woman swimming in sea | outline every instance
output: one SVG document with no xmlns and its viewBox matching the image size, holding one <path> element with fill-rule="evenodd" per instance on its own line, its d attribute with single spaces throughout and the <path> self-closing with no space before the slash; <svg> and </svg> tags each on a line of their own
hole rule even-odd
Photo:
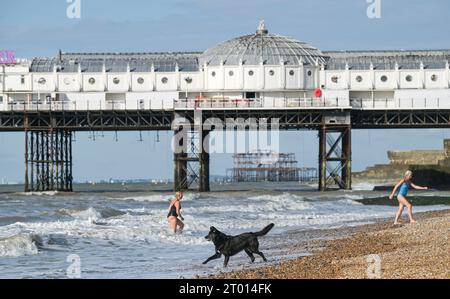
<svg viewBox="0 0 450 299">
<path fill-rule="evenodd" d="M 405 174 L 403 179 L 399 181 L 393 190 L 389 198 L 392 200 L 396 194 L 399 205 L 399 208 L 396 214 L 394 223 L 395 225 L 400 224 L 399 220 L 402 214 L 404 207 L 406 206 L 408 210 L 408 215 L 411 223 L 417 222 L 413 218 L 412 207 L 411 203 L 407 200 L 406 196 L 408 192 L 410 187 L 420 190 L 427 190 L 429 187 L 423 187 L 416 185 L 411 182 L 413 175 L 412 171 L 407 170 Z"/>
<path fill-rule="evenodd" d="M 172 229 L 175 234 L 177 231 L 177 227 L 179 227 L 179 229 L 180 233 L 181 233 L 184 227 L 184 222 L 183 224 L 184 219 L 181 215 L 181 206 L 180 202 L 184 195 L 180 192 L 176 192 L 175 197 L 170 203 L 169 209 L 167 217 L 169 221 L 171 229 Z"/>
</svg>

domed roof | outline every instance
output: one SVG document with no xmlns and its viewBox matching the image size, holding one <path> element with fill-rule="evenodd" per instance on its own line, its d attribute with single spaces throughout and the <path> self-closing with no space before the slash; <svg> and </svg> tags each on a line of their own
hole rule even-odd
<svg viewBox="0 0 450 299">
<path fill-rule="evenodd" d="M 306 43 L 301 42 L 291 38 L 274 34 L 269 34 L 262 20 L 255 34 L 242 36 L 223 42 L 212 48 L 205 51 L 199 58 L 200 65 L 207 64 L 211 66 L 217 66 L 223 61 L 224 65 L 239 65 L 240 61 L 245 65 L 259 65 L 261 61 L 267 65 L 276 65 L 282 63 L 288 65 L 315 64 L 317 60 L 320 63 L 324 63 L 327 57 L 319 50 Z"/>
</svg>

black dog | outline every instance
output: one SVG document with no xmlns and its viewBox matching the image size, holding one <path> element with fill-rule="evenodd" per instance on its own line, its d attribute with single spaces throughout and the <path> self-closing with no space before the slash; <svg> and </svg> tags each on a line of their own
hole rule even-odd
<svg viewBox="0 0 450 299">
<path fill-rule="evenodd" d="M 224 267 L 227 267 L 228 262 L 230 257 L 244 250 L 250 258 L 253 263 L 255 259 L 253 253 L 259 254 L 266 263 L 267 261 L 263 253 L 259 251 L 259 243 L 257 237 L 266 235 L 274 226 L 273 222 L 267 226 L 262 230 L 258 232 L 254 232 L 245 233 L 235 236 L 229 236 L 219 231 L 215 227 L 211 227 L 209 234 L 205 237 L 208 241 L 212 241 L 215 246 L 216 254 L 208 258 L 203 264 L 205 264 L 214 259 L 220 258 L 222 254 L 225 256 L 224 263 Z"/>
</svg>

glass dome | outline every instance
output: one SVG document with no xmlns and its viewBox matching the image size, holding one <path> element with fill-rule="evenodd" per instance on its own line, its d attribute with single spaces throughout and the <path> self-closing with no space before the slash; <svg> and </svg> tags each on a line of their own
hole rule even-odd
<svg viewBox="0 0 450 299">
<path fill-rule="evenodd" d="M 327 57 L 318 49 L 306 43 L 287 37 L 275 34 L 270 34 L 262 21 L 255 34 L 242 36 L 223 42 L 212 48 L 205 51 L 199 58 L 200 65 L 206 64 L 210 66 L 217 66 L 222 62 L 226 65 L 239 65 L 241 60 L 244 65 L 258 65 L 262 62 L 267 65 L 277 65 L 283 63 L 287 65 L 314 64 L 318 61 L 319 63 L 325 63 Z"/>
</svg>

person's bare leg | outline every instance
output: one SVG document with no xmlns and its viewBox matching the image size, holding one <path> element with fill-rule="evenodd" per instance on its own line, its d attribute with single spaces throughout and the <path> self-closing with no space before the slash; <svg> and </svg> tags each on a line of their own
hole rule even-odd
<svg viewBox="0 0 450 299">
<path fill-rule="evenodd" d="M 401 196 L 399 196 L 398 199 L 400 204 L 403 204 L 403 206 L 406 206 L 408 210 L 408 214 L 410 222 L 410 223 L 414 223 L 417 222 L 413 219 L 412 206 L 405 197 Z"/>
<path fill-rule="evenodd" d="M 413 216 L 412 205 L 411 203 L 410 205 L 409 201 L 407 205 L 409 220 L 410 218 L 410 223 L 415 223 L 418 221 L 414 220 Z"/>
<path fill-rule="evenodd" d="M 177 218 L 173 216 L 169 217 L 170 226 L 172 231 L 174 232 L 172 233 L 176 233 L 177 227 Z"/>
<path fill-rule="evenodd" d="M 399 203 L 399 208 L 397 212 L 395 217 L 394 224 L 395 225 L 401 224 L 401 222 L 399 222 L 399 220 L 402 214 L 404 207 L 405 206 L 401 203 Z"/>
</svg>

